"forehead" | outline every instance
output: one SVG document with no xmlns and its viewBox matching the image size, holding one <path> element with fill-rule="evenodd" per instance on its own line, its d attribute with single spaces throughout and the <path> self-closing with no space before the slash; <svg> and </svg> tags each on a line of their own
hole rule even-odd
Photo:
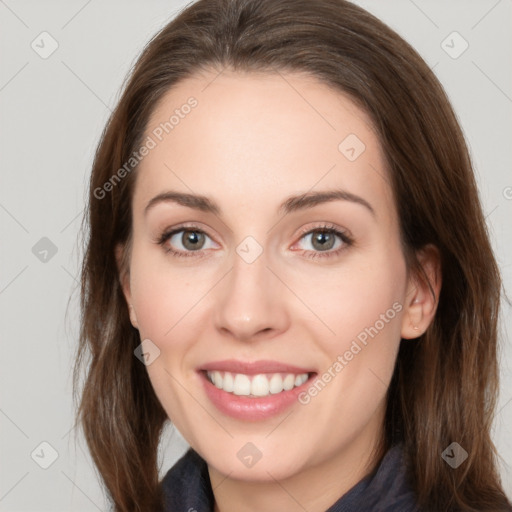
<svg viewBox="0 0 512 512">
<path fill-rule="evenodd" d="M 243 73 L 224 70 L 223 72 L 205 72 L 179 82 L 160 99 L 147 124 L 145 137 L 152 139 L 154 146 L 139 164 L 133 207 L 140 209 L 155 195 L 169 189 L 216 197 L 233 208 L 257 201 L 261 210 L 274 208 L 285 196 L 317 189 L 346 188 L 350 192 L 370 198 L 377 210 L 388 211 L 393 205 L 381 146 L 369 116 L 346 95 L 310 76 L 297 73 Z"/>
</svg>

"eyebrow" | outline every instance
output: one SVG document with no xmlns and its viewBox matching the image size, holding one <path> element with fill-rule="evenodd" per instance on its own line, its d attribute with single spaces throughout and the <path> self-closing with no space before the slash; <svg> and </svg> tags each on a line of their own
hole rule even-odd
<svg viewBox="0 0 512 512">
<path fill-rule="evenodd" d="M 375 217 L 375 211 L 369 202 L 359 196 L 344 190 L 339 189 L 313 192 L 309 192 L 289 197 L 279 206 L 278 213 L 282 214 L 286 214 L 297 211 L 311 208 L 317 205 L 338 200 L 348 201 L 363 206 Z M 173 202 L 183 206 L 201 211 L 212 213 L 218 216 L 221 216 L 221 209 L 216 202 L 206 196 L 172 191 L 167 191 L 152 198 L 145 207 L 144 214 L 147 214 L 149 210 L 159 203 Z"/>
</svg>

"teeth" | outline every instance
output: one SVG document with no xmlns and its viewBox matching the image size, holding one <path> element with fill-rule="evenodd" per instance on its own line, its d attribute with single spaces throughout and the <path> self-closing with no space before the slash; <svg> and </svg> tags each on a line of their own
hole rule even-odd
<svg viewBox="0 0 512 512">
<path fill-rule="evenodd" d="M 222 389 L 223 383 L 222 374 L 221 376 L 220 372 L 214 372 L 213 377 L 213 382 L 216 387 L 220 389 Z"/>
<path fill-rule="evenodd" d="M 234 380 L 232 374 L 226 372 L 222 381 L 222 389 L 223 389 L 228 392 L 233 392 L 234 388 Z M 220 372 L 216 372 L 219 373 L 220 375 Z"/>
<path fill-rule="evenodd" d="M 279 393 L 283 390 L 282 379 L 281 375 L 279 374 L 275 374 L 270 378 L 269 389 L 270 393 L 275 394 Z"/>
<path fill-rule="evenodd" d="M 283 382 L 284 391 L 285 390 L 289 390 L 293 388 L 294 386 L 295 379 L 295 375 L 291 374 L 287 374 Z"/>
<path fill-rule="evenodd" d="M 275 394 L 292 389 L 303 384 L 308 378 L 308 374 L 283 374 L 279 373 L 271 374 L 258 374 L 253 376 L 249 376 L 244 374 L 233 374 L 229 372 L 209 371 L 207 373 L 208 378 L 217 388 L 237 395 L 244 396 L 263 397 L 271 394 Z"/>
<path fill-rule="evenodd" d="M 265 396 L 269 395 L 270 389 L 269 379 L 265 376 L 260 374 L 253 377 L 251 384 L 251 394 L 257 396 Z"/>
<path fill-rule="evenodd" d="M 237 395 L 247 395 L 251 394 L 251 382 L 248 376 L 243 374 L 236 374 L 234 378 L 234 386 L 233 393 Z"/>
</svg>

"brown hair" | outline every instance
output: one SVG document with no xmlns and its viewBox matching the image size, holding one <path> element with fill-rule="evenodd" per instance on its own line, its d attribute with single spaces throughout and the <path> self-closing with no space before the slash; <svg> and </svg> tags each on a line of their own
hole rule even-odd
<svg viewBox="0 0 512 512">
<path fill-rule="evenodd" d="M 89 229 L 81 281 L 81 332 L 74 377 L 76 395 L 80 369 L 87 369 L 77 415 L 95 463 L 117 511 L 151 511 L 163 508 L 157 463 L 159 440 L 167 417 L 152 388 L 147 371 L 133 353 L 141 341 L 137 330 L 131 326 L 115 260 L 115 246 L 129 241 L 131 232 L 131 205 L 136 169 L 117 181 L 108 193 L 97 193 L 125 163 L 141 142 L 149 117 L 160 97 L 179 81 L 203 70 L 229 69 L 252 72 L 304 72 L 345 93 L 371 116 L 380 138 L 399 215 L 402 241 L 409 268 L 419 270 L 414 252 L 431 243 L 440 251 L 443 283 L 435 319 L 420 340 L 402 342 L 389 391 L 385 430 L 386 445 L 403 441 L 419 505 L 435 511 L 503 511 L 509 503 L 500 485 L 495 449 L 490 434 L 498 388 L 497 327 L 501 283 L 498 268 L 491 249 L 465 140 L 442 86 L 418 53 L 392 30 L 362 8 L 343 0 L 199 0 L 186 8 L 148 43 L 133 69 L 119 101 L 103 133 L 95 156 L 90 184 L 88 211 L 84 226 Z M 468 452 L 468 460 L 453 470 L 440 455 L 454 440 Z"/>
</svg>

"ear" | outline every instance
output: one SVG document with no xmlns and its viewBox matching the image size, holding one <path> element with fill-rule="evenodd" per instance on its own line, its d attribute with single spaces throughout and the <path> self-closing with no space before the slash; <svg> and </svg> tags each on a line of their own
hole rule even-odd
<svg viewBox="0 0 512 512">
<path fill-rule="evenodd" d="M 133 326 L 138 329 L 138 323 L 134 307 L 132 304 L 132 300 L 130 282 L 130 275 L 125 251 L 128 249 L 122 244 L 118 244 L 115 249 L 115 255 L 119 278 L 122 289 L 129 311 L 130 320 Z"/>
<path fill-rule="evenodd" d="M 423 334 L 433 320 L 437 309 L 441 287 L 441 264 L 439 250 L 433 244 L 428 244 L 417 253 L 418 259 L 428 282 L 416 275 L 411 275 L 409 279 L 402 321 L 401 337 L 407 339 L 417 338 Z"/>
</svg>

